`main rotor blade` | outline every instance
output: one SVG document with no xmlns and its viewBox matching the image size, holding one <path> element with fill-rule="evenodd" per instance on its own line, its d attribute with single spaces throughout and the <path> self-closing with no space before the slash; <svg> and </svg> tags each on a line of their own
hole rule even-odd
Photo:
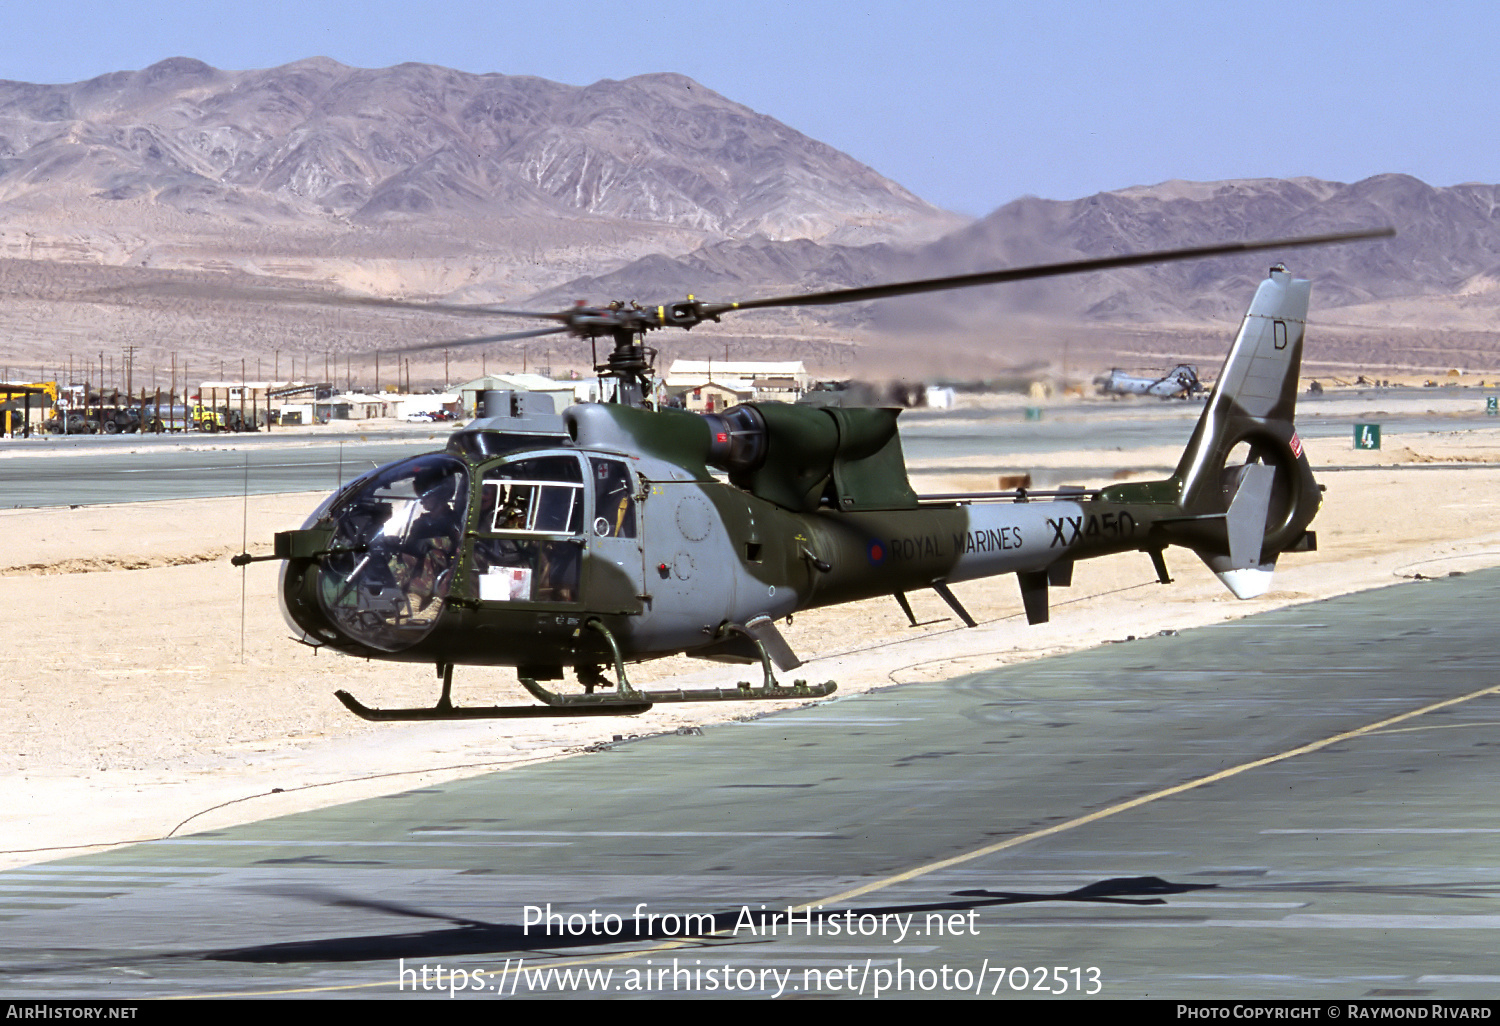
<svg viewBox="0 0 1500 1026">
<path fill-rule="evenodd" d="M 1389 227 L 1373 230 L 1242 243 L 1233 243 L 1030 266 L 946 277 L 720 304 L 704 304 L 705 316 L 712 316 L 731 311 L 781 307 L 843 304 L 889 297 L 1144 265 L 1269 250 L 1328 245 L 1395 236 L 1395 230 Z"/>
<path fill-rule="evenodd" d="M 394 299 L 314 291 L 291 282 L 277 282 L 264 284 L 181 281 L 161 281 L 130 285 L 111 286 L 82 293 L 83 298 L 98 301 L 137 298 L 262 303 L 270 303 L 282 306 L 360 307 L 377 309 L 406 310 L 444 315 L 476 317 L 503 316 L 559 320 L 558 311 L 536 311 L 516 310 L 484 304 L 456 304 Z"/>
<path fill-rule="evenodd" d="M 427 343 L 392 349 L 385 352 L 405 353 L 444 349 L 465 348 L 489 343 L 509 341 L 552 334 L 566 333 L 572 330 L 567 326 L 559 326 L 485 336 Z"/>
</svg>

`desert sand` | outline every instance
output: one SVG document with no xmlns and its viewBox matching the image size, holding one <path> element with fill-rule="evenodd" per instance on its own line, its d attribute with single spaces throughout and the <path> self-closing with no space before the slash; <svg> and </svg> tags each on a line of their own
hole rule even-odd
<svg viewBox="0 0 1500 1026">
<path fill-rule="evenodd" d="M 266 552 L 272 532 L 299 526 L 322 495 L 287 495 L 0 511 L 0 608 L 9 627 L 0 669 L 0 869 L 55 859 L 121 844 L 207 830 L 577 753 L 603 741 L 761 713 L 768 705 L 660 705 L 642 717 L 374 725 L 354 718 L 332 696 L 341 687 L 373 706 L 430 705 L 438 690 L 430 668 L 316 653 L 291 641 L 275 600 L 276 563 L 259 563 L 242 572 L 228 563 L 247 530 L 252 551 Z M 890 598 L 799 614 L 784 634 L 807 663 L 795 676 L 840 682 L 839 697 L 897 683 L 935 679 L 1167 630 L 1182 630 L 1260 611 L 1399 582 L 1500 565 L 1500 426 L 1389 436 L 1379 452 L 1354 452 L 1348 440 L 1307 442 L 1306 449 L 1327 491 L 1316 528 L 1319 551 L 1283 556 L 1272 593 L 1253 601 L 1236 601 L 1189 552 L 1167 551 L 1175 584 L 1160 586 L 1144 553 L 1079 563 L 1071 589 L 1053 591 L 1051 624 L 1027 626 L 1015 583 L 1009 576 L 954 588 L 981 626 L 965 630 L 934 594 L 912 596 L 920 627 L 912 628 Z M 461 705 L 526 701 L 510 670 L 459 667 L 454 700 Z M 745 669 L 676 658 L 641 666 L 633 675 L 638 682 L 728 683 L 745 677 Z M 995 488 L 989 477 L 950 472 L 943 476 L 912 467 L 919 492 Z M 1147 449 L 1104 454 L 1120 467 L 1168 467 L 1176 451 Z M 1036 467 L 1098 466 L 1100 452 L 1054 452 L 1030 461 Z"/>
</svg>

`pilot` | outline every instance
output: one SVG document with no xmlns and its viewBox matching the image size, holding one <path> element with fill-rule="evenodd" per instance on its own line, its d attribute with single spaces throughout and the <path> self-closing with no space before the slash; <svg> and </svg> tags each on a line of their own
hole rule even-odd
<svg viewBox="0 0 1500 1026">
<path fill-rule="evenodd" d="M 407 587 L 408 593 L 418 603 L 413 612 L 422 613 L 436 600 L 446 595 L 459 549 L 462 528 L 455 506 L 454 492 L 458 479 L 440 467 L 420 469 L 414 482 L 421 511 L 416 517 L 402 542 L 400 559 L 410 574 Z"/>
<path fill-rule="evenodd" d="M 495 529 L 499 531 L 527 530 L 528 513 L 533 492 L 533 488 L 521 486 L 512 486 L 507 490 L 505 498 L 495 522 Z"/>
<path fill-rule="evenodd" d="M 420 495 L 418 500 L 421 510 L 408 533 L 404 547 L 414 551 L 430 539 L 451 540 L 456 536 L 459 527 L 452 497 L 452 480 L 449 480 L 424 491 L 419 488 Z"/>
</svg>

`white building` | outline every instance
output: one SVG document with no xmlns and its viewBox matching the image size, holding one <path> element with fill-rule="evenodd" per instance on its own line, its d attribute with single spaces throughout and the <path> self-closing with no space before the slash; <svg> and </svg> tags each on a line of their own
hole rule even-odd
<svg viewBox="0 0 1500 1026">
<path fill-rule="evenodd" d="M 490 374 L 459 385 L 454 388 L 462 397 L 462 407 L 467 415 L 477 415 L 483 392 L 493 390 L 542 393 L 553 396 L 554 408 L 560 412 L 576 401 L 598 400 L 596 380 L 557 381 L 538 374 L 521 373 L 517 374 Z"/>
<path fill-rule="evenodd" d="M 802 361 L 718 361 L 674 360 L 663 381 L 668 397 L 681 397 L 685 407 L 692 410 L 716 408 L 729 401 L 774 401 L 795 402 L 810 385 L 811 379 Z"/>
</svg>

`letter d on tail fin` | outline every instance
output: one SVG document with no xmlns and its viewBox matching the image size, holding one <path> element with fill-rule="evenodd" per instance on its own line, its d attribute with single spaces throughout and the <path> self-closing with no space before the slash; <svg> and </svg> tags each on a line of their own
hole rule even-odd
<svg viewBox="0 0 1500 1026">
<path fill-rule="evenodd" d="M 1185 516 L 1168 528 L 1171 541 L 1192 548 L 1239 598 L 1255 597 L 1267 591 L 1278 554 L 1289 549 L 1311 547 L 1307 530 L 1322 500 L 1293 423 L 1310 291 L 1309 281 L 1295 279 L 1279 264 L 1259 286 L 1173 479 Z"/>
</svg>

